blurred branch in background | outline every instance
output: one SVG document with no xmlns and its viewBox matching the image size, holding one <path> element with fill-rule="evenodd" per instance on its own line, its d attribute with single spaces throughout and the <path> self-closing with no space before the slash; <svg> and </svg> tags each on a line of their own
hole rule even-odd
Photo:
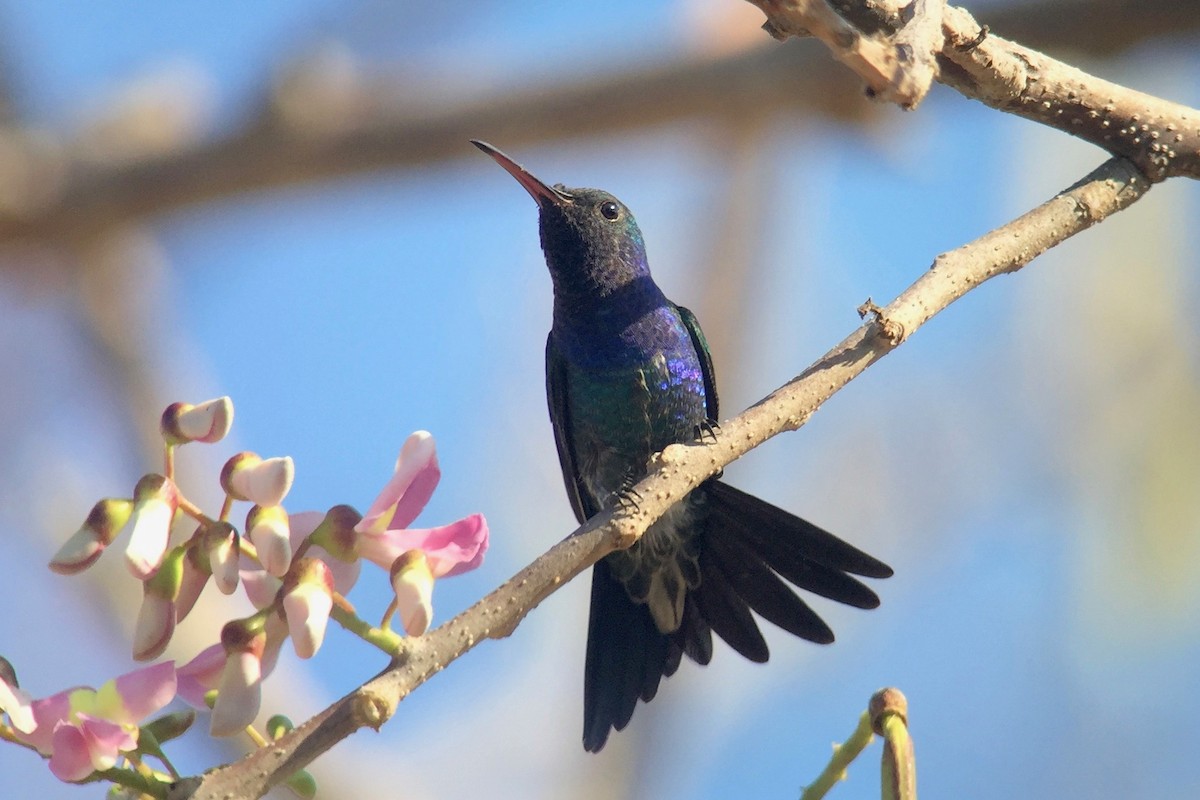
<svg viewBox="0 0 1200 800">
<path fill-rule="evenodd" d="M 339 60 L 299 61 L 282 71 L 274 92 L 237 132 L 216 140 L 196 141 L 181 120 L 191 119 L 186 93 L 165 103 L 175 110 L 152 115 L 141 105 L 125 119 L 107 120 L 133 142 L 144 141 L 144 150 L 98 161 L 90 155 L 87 135 L 31 133 L 18 128 L 0 130 L 0 242 L 26 239 L 57 240 L 134 218 L 241 192 L 382 168 L 410 166 L 465 155 L 465 141 L 481 132 L 513 149 L 574 136 L 601 136 L 687 118 L 732 122 L 763 109 L 798 110 L 844 120 L 861 119 L 875 111 L 859 97 L 852 75 L 817 48 L 764 46 L 729 55 L 684 54 L 673 62 L 568 85 L 535 87 L 496 97 L 407 100 L 401 79 L 360 73 L 355 65 Z M 1103 55 L 1119 52 L 1150 37 L 1200 28 L 1200 1 L 1037 3 L 1008 6 L 987 16 L 992 29 L 1040 48 Z"/>
</svg>

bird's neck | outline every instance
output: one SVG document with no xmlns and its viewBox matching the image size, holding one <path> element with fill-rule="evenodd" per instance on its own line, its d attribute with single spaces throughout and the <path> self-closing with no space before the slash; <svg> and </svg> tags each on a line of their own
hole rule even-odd
<svg viewBox="0 0 1200 800">
<path fill-rule="evenodd" d="M 647 273 L 603 293 L 595 292 L 563 291 L 559 283 L 555 283 L 553 332 L 560 349 L 569 360 L 579 365 L 601 369 L 637 365 L 659 353 L 670 354 L 682 348 L 681 327 L 678 312 Z"/>
</svg>

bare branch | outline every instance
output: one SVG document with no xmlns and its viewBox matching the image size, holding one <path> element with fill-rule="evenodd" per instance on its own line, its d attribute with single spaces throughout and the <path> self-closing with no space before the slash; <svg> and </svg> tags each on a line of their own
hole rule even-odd
<svg viewBox="0 0 1200 800">
<path fill-rule="evenodd" d="M 1132 161 L 1155 182 L 1175 175 L 1200 179 L 1200 111 L 1112 83 L 1005 39 L 989 34 L 964 9 L 949 7 L 944 17 L 946 45 L 942 51 L 947 67 L 942 70 L 942 82 L 987 105 L 1054 127 Z"/>
<path fill-rule="evenodd" d="M 217 768 L 198 779 L 186 779 L 171 793 L 171 800 L 209 800 L 257 797 L 361 727 L 380 727 L 409 693 L 485 639 L 506 637 L 542 600 L 608 553 L 632 545 L 669 507 L 723 467 L 779 433 L 800 428 L 825 401 L 873 363 L 889 353 L 940 310 L 995 275 L 1015 271 L 1046 250 L 1138 200 L 1151 185 L 1131 162 L 1114 158 L 1071 187 L 1025 215 L 956 250 L 939 256 L 928 271 L 887 307 L 869 309 L 872 318 L 797 377 L 737 417 L 722 423 L 717 441 L 672 445 L 652 461 L 650 474 L 634 488 L 642 500 L 636 508 L 604 511 L 475 605 L 424 637 L 406 640 L 406 651 L 385 671 L 277 741 L 235 763 Z"/>
<path fill-rule="evenodd" d="M 750 0 L 768 15 L 767 29 L 779 38 L 810 33 L 825 42 L 838 58 L 865 80 L 869 93 L 909 109 L 919 101 L 935 72 L 920 60 L 930 45 L 940 50 L 938 80 L 972 99 L 1063 131 L 1132 161 L 1154 182 L 1178 175 L 1200 179 L 1200 111 L 1104 80 L 1024 46 L 992 34 L 963 9 L 938 2 L 913 1 L 913 20 L 895 30 L 896 15 L 877 3 L 862 3 L 842 9 L 843 18 L 823 0 Z M 928 33 L 931 19 L 941 19 L 945 41 Z M 878 36 L 866 36 L 857 25 L 883 32 Z M 882 44 L 892 30 L 892 49 Z M 914 60 L 901 62 L 907 47 Z"/>
</svg>

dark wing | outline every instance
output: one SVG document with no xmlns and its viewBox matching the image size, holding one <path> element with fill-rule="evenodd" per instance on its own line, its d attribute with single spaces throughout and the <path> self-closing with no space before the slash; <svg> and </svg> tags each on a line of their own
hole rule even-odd
<svg viewBox="0 0 1200 800">
<path fill-rule="evenodd" d="M 552 334 L 547 338 L 546 353 L 546 382 L 548 407 L 564 481 L 568 497 L 578 522 L 583 523 L 599 510 L 582 484 L 576 456 L 571 440 L 571 424 L 568 398 L 569 394 L 567 363 L 557 348 Z"/>
<path fill-rule="evenodd" d="M 719 420 L 718 407 L 718 397 L 716 387 L 714 370 L 710 351 L 705 337 L 696 316 L 687 308 L 676 305 L 675 307 L 688 331 L 695 349 L 699 357 L 705 389 L 706 411 L 708 419 L 714 423 Z"/>
</svg>

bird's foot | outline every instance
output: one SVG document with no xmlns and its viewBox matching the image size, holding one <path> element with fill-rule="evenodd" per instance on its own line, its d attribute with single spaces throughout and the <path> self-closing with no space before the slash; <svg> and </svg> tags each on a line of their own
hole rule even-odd
<svg viewBox="0 0 1200 800">
<path fill-rule="evenodd" d="M 642 499 L 642 495 L 635 488 L 637 480 L 633 474 L 629 474 L 623 479 L 621 487 L 616 491 L 612 493 L 612 500 L 614 507 L 622 511 L 626 511 L 635 510 Z"/>
<path fill-rule="evenodd" d="M 717 442 L 717 434 L 720 428 L 719 424 L 716 420 L 706 419 L 706 420 L 694 426 L 694 437 L 698 442 L 703 443 L 706 437 L 713 442 Z"/>
</svg>

